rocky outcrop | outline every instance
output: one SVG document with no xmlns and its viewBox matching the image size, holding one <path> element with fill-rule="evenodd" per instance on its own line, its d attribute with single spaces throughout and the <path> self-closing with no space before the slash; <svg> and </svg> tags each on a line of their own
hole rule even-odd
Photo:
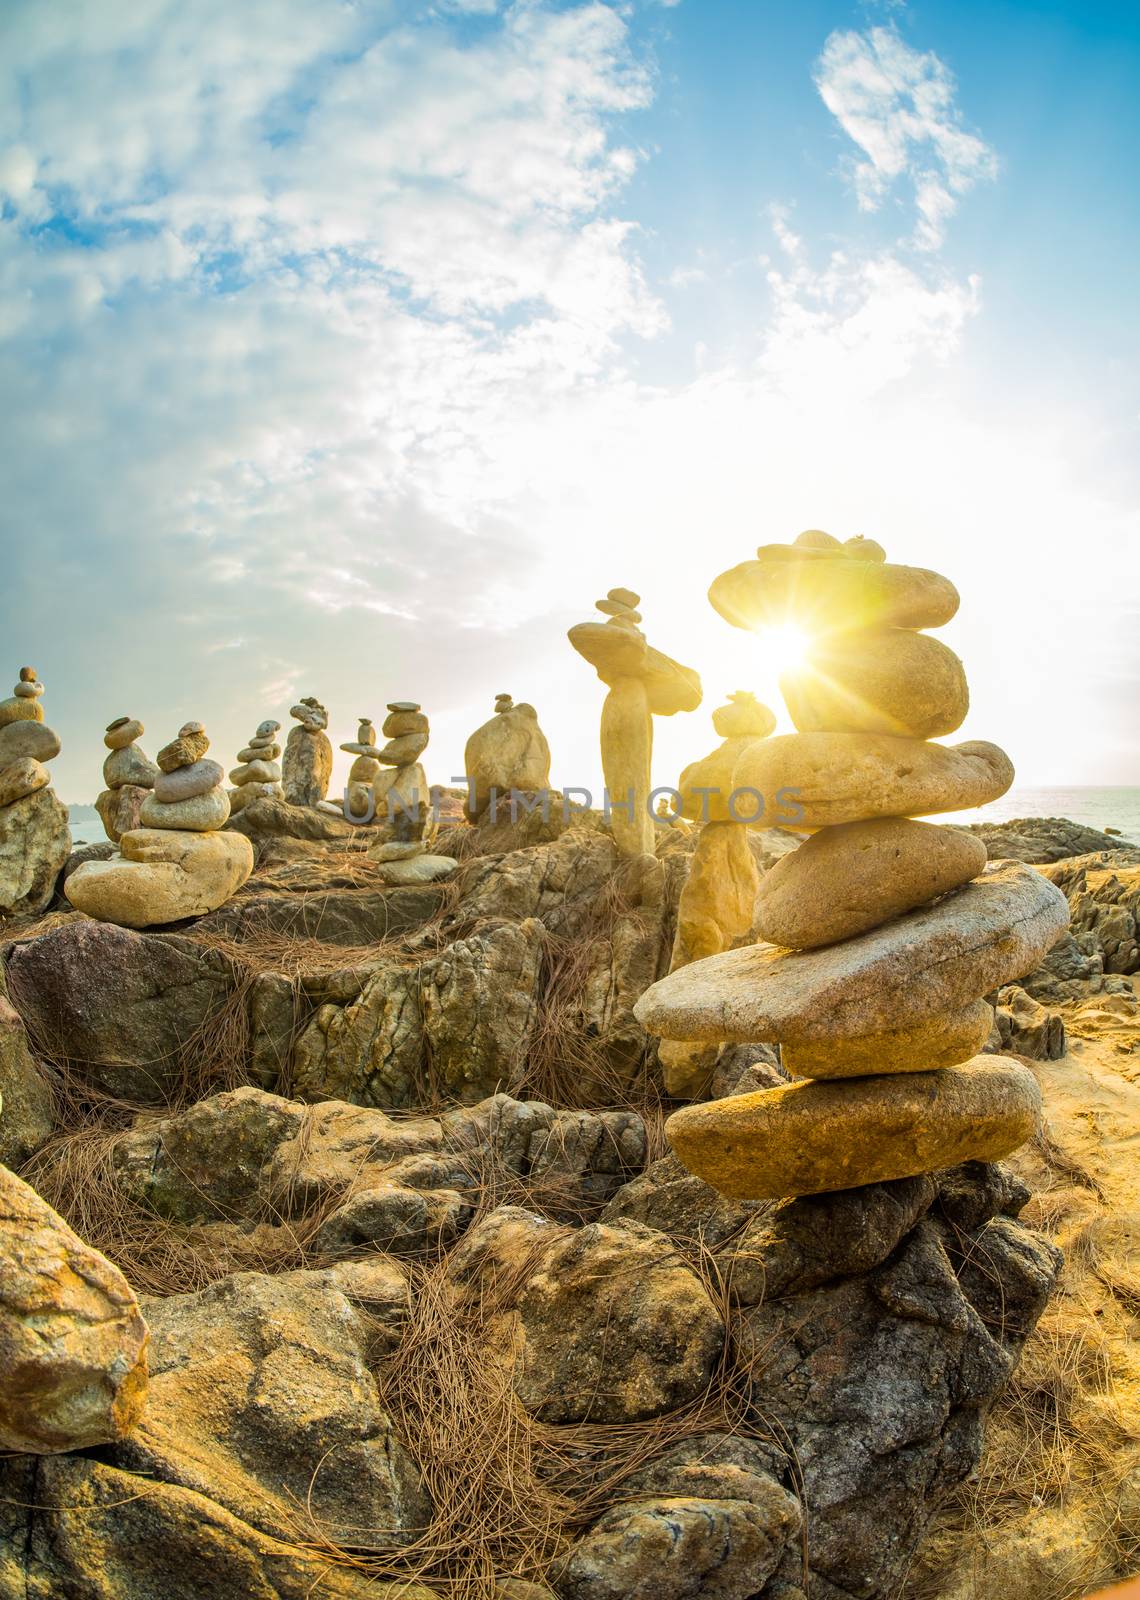
<svg viewBox="0 0 1140 1600">
<path fill-rule="evenodd" d="M 58 876 L 71 850 L 68 812 L 49 787 L 41 787 L 33 792 L 0 807 L 0 914 L 34 914 L 43 910 L 51 900 Z"/>
<path fill-rule="evenodd" d="M 91 1447 L 123 1438 L 139 1421 L 147 1391 L 147 1330 L 134 1295 L 120 1272 L 98 1252 L 85 1244 L 26 1183 L 0 1166 L 0 1450 L 47 1454 Z"/>
<path fill-rule="evenodd" d="M 0 1164 L 17 1168 L 45 1142 L 55 1125 L 54 1097 L 49 1083 L 32 1054 L 22 1020 L 6 999 L 0 985 Z"/>
<path fill-rule="evenodd" d="M 1025 818 L 998 823 L 970 824 L 965 830 L 981 838 L 986 845 L 990 859 L 1016 859 L 1033 864 L 1052 863 L 1094 852 L 1116 850 L 1127 841 L 1065 818 Z"/>
</svg>

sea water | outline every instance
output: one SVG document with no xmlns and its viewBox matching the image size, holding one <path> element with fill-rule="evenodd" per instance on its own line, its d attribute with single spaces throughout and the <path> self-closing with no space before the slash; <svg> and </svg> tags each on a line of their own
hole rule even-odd
<svg viewBox="0 0 1140 1600">
<path fill-rule="evenodd" d="M 971 823 L 1000 822 L 1023 818 L 1048 817 L 1064 818 L 1102 831 L 1108 828 L 1118 829 L 1124 842 L 1140 845 L 1140 787 L 1097 787 L 1087 786 L 1032 788 L 1015 786 L 999 799 L 974 810 L 931 818 L 930 821 Z"/>
</svg>

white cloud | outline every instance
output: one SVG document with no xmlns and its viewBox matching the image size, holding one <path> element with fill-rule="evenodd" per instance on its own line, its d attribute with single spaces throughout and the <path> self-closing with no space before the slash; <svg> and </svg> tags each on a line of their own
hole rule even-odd
<svg viewBox="0 0 1140 1600">
<path fill-rule="evenodd" d="M 828 37 L 816 69 L 816 85 L 825 104 L 864 155 L 853 164 L 853 179 L 860 207 L 874 211 L 898 179 L 910 179 L 918 213 L 913 242 L 924 250 L 939 249 L 959 198 L 977 182 L 996 176 L 996 156 L 983 140 L 965 129 L 955 101 L 954 77 L 935 53 L 912 50 L 893 27 L 878 26 L 866 32 L 838 31 Z"/>
</svg>

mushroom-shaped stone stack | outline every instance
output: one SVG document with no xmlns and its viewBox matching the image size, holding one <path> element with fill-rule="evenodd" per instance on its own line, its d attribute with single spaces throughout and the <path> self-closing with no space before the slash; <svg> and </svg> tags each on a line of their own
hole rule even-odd
<svg viewBox="0 0 1140 1600">
<path fill-rule="evenodd" d="M 380 750 L 376 748 L 376 734 L 371 718 L 364 715 L 359 721 L 356 740 L 341 744 L 340 749 L 355 756 L 348 775 L 345 799 L 345 811 L 349 819 L 372 820 L 373 787 L 381 769 Z"/>
<path fill-rule="evenodd" d="M 221 765 L 205 758 L 210 743 L 200 722 L 186 722 L 175 739 L 157 753 L 159 773 L 141 808 L 141 826 L 122 834 L 118 856 L 106 861 L 85 861 L 68 877 L 64 890 L 71 904 L 95 918 L 137 928 L 201 916 L 223 904 L 248 878 L 253 868 L 253 847 L 243 834 L 221 830 L 231 813 Z"/>
<path fill-rule="evenodd" d="M 568 631 L 571 644 L 596 670 L 599 678 L 609 687 L 601 717 L 601 750 L 608 811 L 614 839 L 624 855 L 654 854 L 656 825 L 651 810 L 652 717 L 697 709 L 702 697 L 699 674 L 649 646 L 639 627 L 638 596 L 628 589 L 616 588 L 595 605 L 608 621 L 577 624 Z"/>
<path fill-rule="evenodd" d="M 124 833 L 140 826 L 142 805 L 154 787 L 160 769 L 134 743 L 144 732 L 143 723 L 137 719 L 122 715 L 106 727 L 104 742 L 110 753 L 104 762 L 103 775 L 106 788 L 98 796 L 95 803 L 108 838 L 117 845 Z"/>
<path fill-rule="evenodd" d="M 887 564 L 877 544 L 845 546 L 814 530 L 791 546 L 762 546 L 758 559 L 718 578 L 709 592 L 715 606 L 741 625 L 793 624 L 813 636 L 806 666 L 784 678 L 784 694 L 801 732 L 750 745 L 735 766 L 733 784 L 754 789 L 794 828 L 812 835 L 763 877 L 755 923 L 765 942 L 721 953 L 676 971 L 650 988 L 634 1009 L 646 1028 L 669 1039 L 778 1042 L 793 1082 L 783 1087 L 687 1108 L 669 1119 L 667 1134 L 684 1165 L 729 1195 L 749 1198 L 798 1196 L 916 1175 L 970 1159 L 995 1160 L 1020 1145 L 1037 1127 L 1041 1096 L 1031 1071 L 1016 1062 L 981 1054 L 994 1014 L 982 997 L 1034 968 L 1068 926 L 1068 903 L 1056 887 L 1020 862 L 991 862 L 975 836 L 912 819 L 982 804 L 1003 794 L 1014 776 L 1009 760 L 995 745 L 926 743 L 923 732 L 956 728 L 965 712 L 965 681 L 919 629 L 947 622 L 958 604 L 952 584 L 933 572 Z"/>
<path fill-rule="evenodd" d="M 753 928 L 759 873 L 748 839 L 749 797 L 738 806 L 733 790 L 733 771 L 747 749 L 774 731 L 776 715 L 750 692 L 737 691 L 713 715 L 713 726 L 723 741 L 709 756 L 685 768 L 680 777 L 681 815 L 702 825 L 679 901 L 670 972 L 728 949 L 749 935 Z M 704 1092 L 716 1063 L 719 1043 L 664 1039 L 658 1048 L 666 1090 L 673 1098 L 696 1099 Z"/>
<path fill-rule="evenodd" d="M 304 697 L 289 713 L 298 723 L 289 733 L 283 759 L 283 788 L 286 801 L 297 806 L 317 807 L 327 794 L 332 771 L 333 749 L 325 731 L 328 721 L 327 711 L 315 697 Z"/>
<path fill-rule="evenodd" d="M 258 726 L 256 732 L 247 745 L 238 753 L 237 764 L 229 773 L 230 782 L 234 786 L 229 795 L 231 813 L 236 812 L 259 796 L 278 798 L 282 795 L 281 747 L 276 738 L 282 724 L 274 720 L 264 720 Z"/>
<path fill-rule="evenodd" d="M 67 811 L 49 787 L 50 779 L 46 764 L 60 752 L 60 738 L 44 722 L 40 700 L 45 690 L 31 667 L 23 667 L 13 697 L 0 703 L 0 913 L 37 914 L 50 902 L 57 877 L 71 850 Z"/>
<path fill-rule="evenodd" d="M 527 703 L 514 704 L 511 694 L 498 694 L 494 714 L 471 735 L 465 747 L 464 770 L 468 783 L 467 816 L 474 823 L 489 811 L 496 799 L 508 797 L 512 791 L 528 794 L 545 791 L 549 786 L 550 760 L 549 745 L 539 725 L 535 708 Z"/>
<path fill-rule="evenodd" d="M 368 858 L 379 866 L 382 880 L 391 885 L 429 882 L 449 876 L 459 866 L 456 858 L 428 853 L 427 838 L 434 822 L 426 773 L 419 759 L 429 740 L 429 721 L 417 702 L 401 701 L 388 703 L 388 714 L 381 729 L 388 743 L 373 755 L 382 766 L 373 784 L 376 820 L 383 828 L 379 840 L 369 849 Z"/>
</svg>

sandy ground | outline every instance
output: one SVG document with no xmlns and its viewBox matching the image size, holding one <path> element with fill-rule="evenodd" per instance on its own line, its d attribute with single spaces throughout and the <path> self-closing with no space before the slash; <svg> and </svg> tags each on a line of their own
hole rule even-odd
<svg viewBox="0 0 1140 1600">
<path fill-rule="evenodd" d="M 1060 1289 L 1028 1344 L 1011 1390 L 991 1416 L 982 1466 L 939 1520 L 916 1563 L 904 1594 L 908 1600 L 1069 1600 L 1140 1572 L 1140 1003 L 1140 979 L 1132 979 L 1133 995 L 1100 997 L 1063 1008 L 1070 1048 L 1058 1062 L 1031 1063 L 1042 1085 L 1046 1118 L 1043 1136 L 1013 1159 L 1034 1192 L 1023 1219 L 1047 1233 L 1066 1253 Z"/>
</svg>

